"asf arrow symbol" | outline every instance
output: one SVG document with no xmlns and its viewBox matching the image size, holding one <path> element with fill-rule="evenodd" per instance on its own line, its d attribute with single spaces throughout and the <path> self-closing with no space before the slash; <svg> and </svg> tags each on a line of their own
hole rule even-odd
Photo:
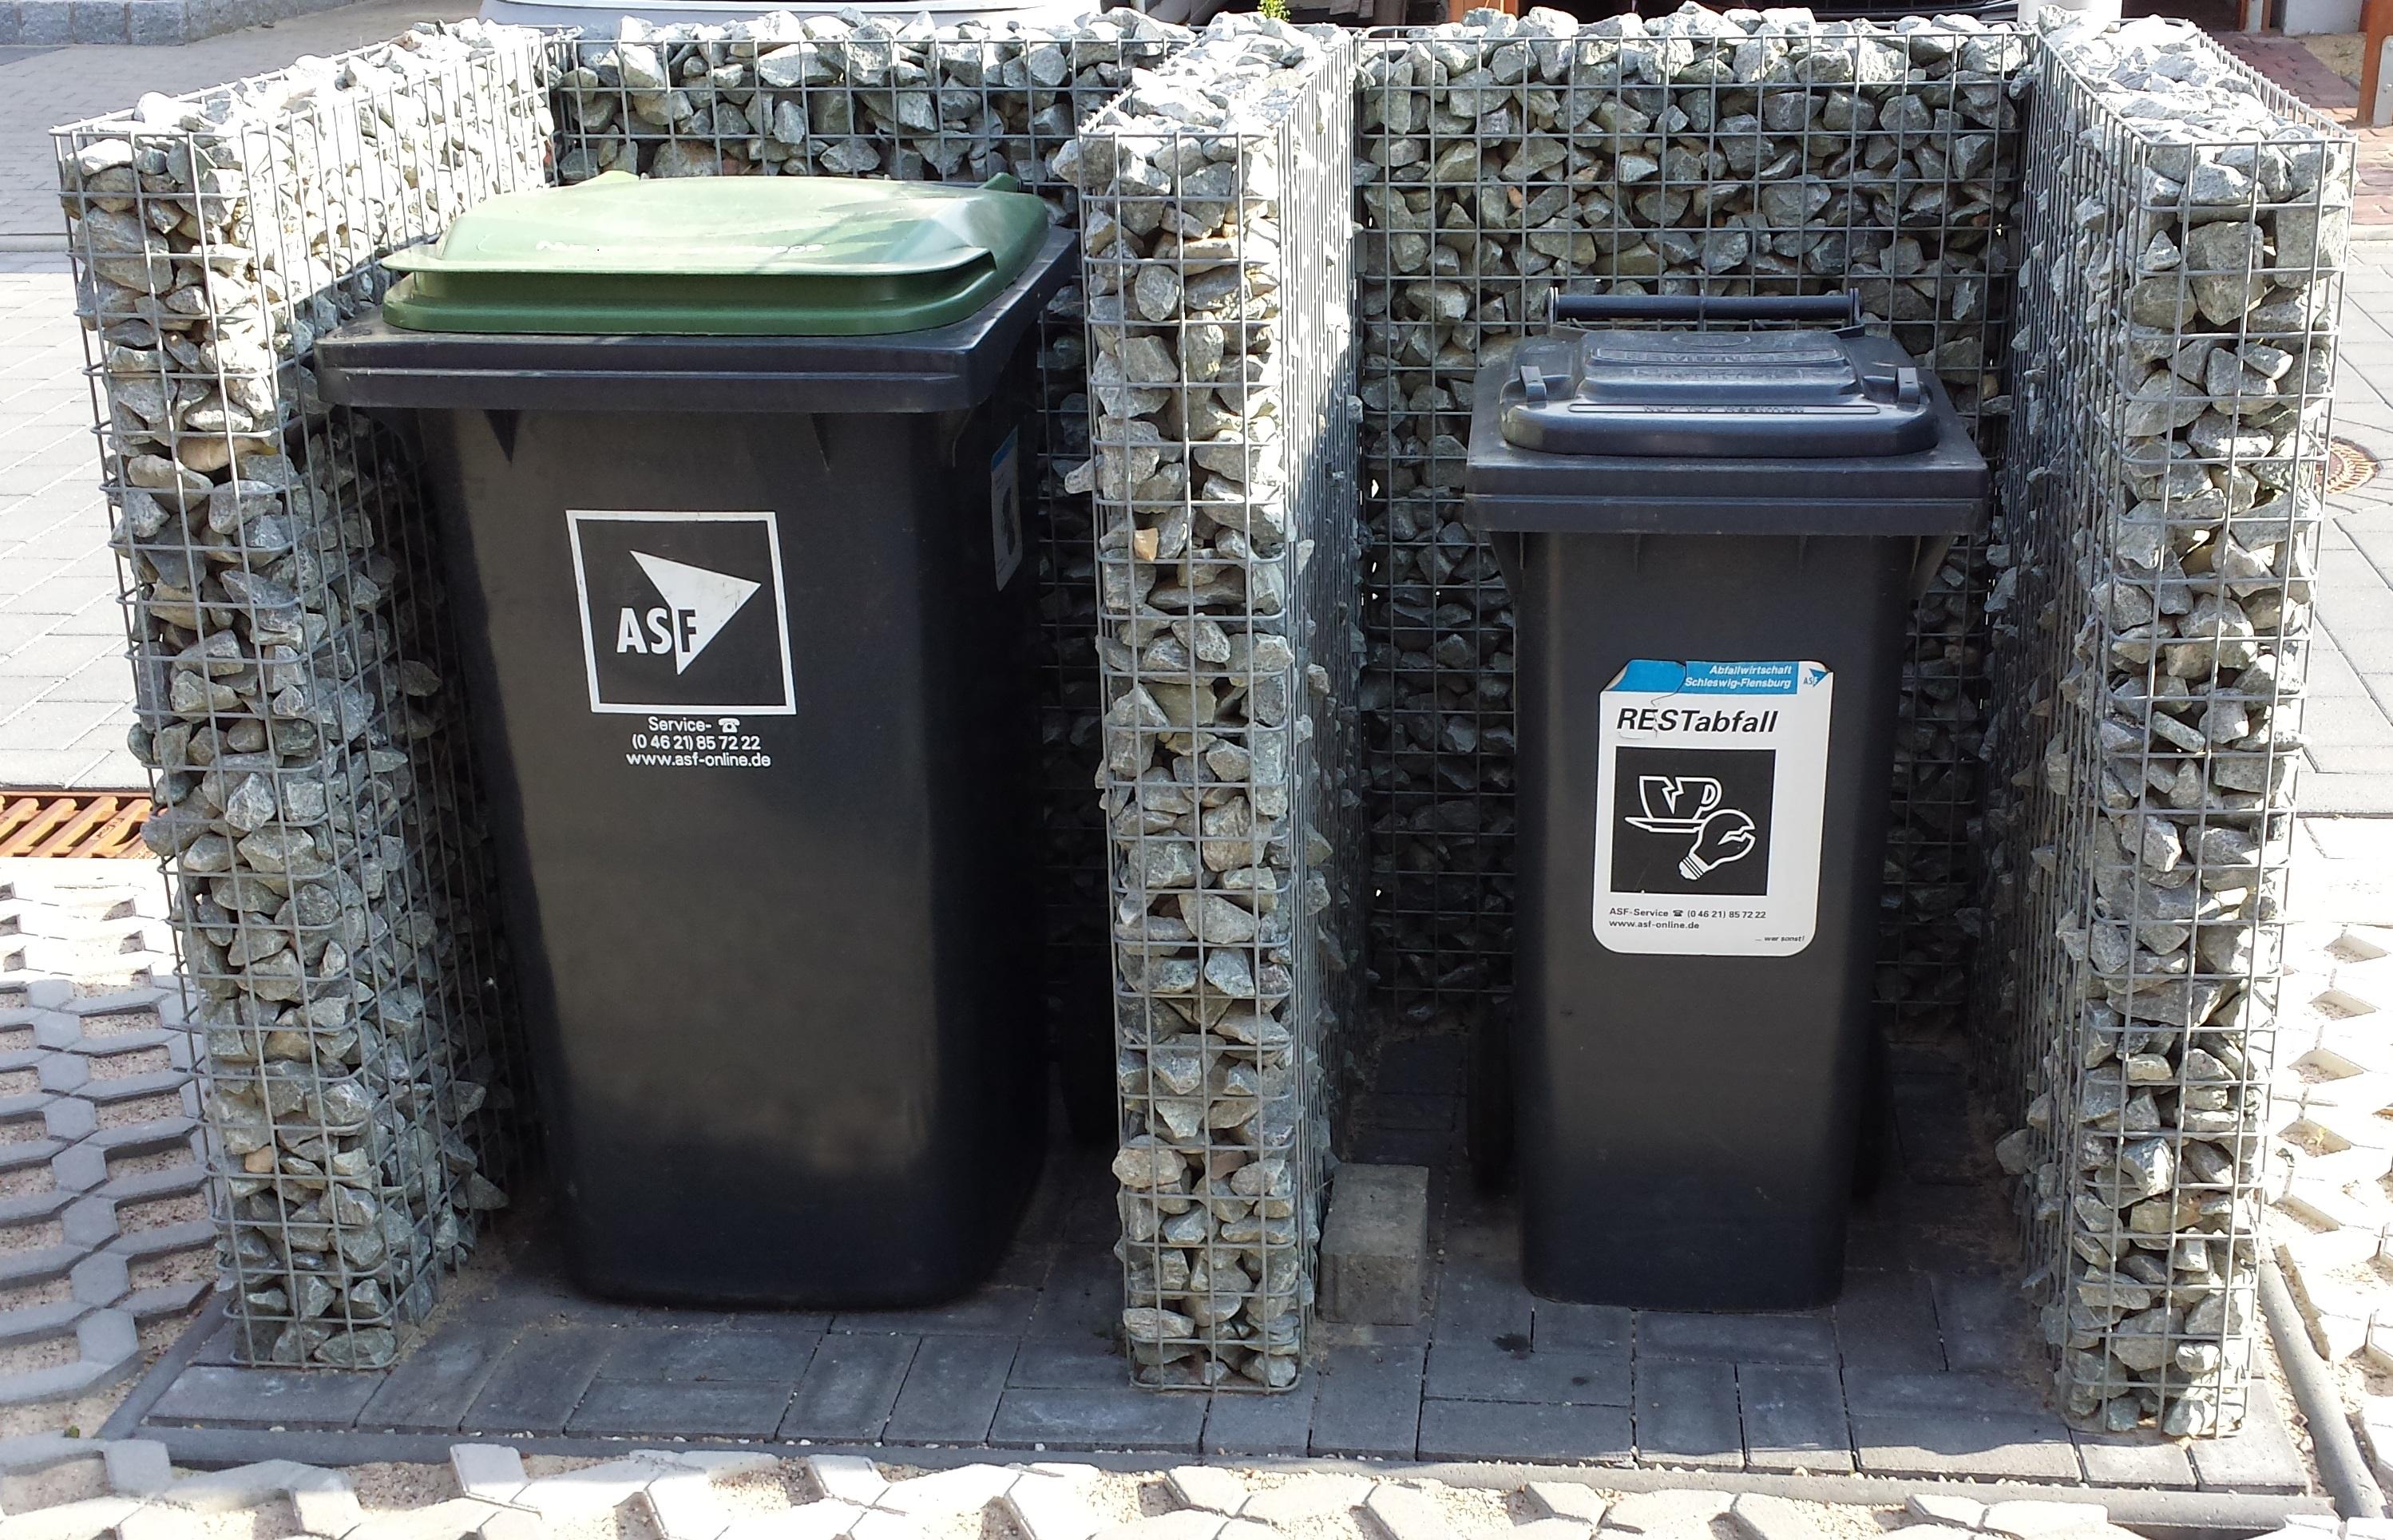
<svg viewBox="0 0 2393 1540">
<path fill-rule="evenodd" d="M 634 551 L 631 554 L 671 610 L 676 675 L 683 673 L 762 585 L 756 581 Z"/>
</svg>

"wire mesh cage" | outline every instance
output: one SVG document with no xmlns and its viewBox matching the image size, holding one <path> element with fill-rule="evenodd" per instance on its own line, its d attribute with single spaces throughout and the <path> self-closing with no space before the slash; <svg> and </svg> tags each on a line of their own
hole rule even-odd
<svg viewBox="0 0 2393 1540">
<path fill-rule="evenodd" d="M 1346 33 L 1230 16 L 1095 119 L 1056 165 L 1081 189 L 1093 454 L 1075 477 L 1094 492 L 1116 994 L 1126 1335 L 1139 1384 L 1284 1390 L 1298 1380 L 1324 1194 L 1337 1042 L 1361 977 L 1362 832 L 1355 797 L 1358 556 L 1348 243 L 1353 41 Z"/>
<path fill-rule="evenodd" d="M 2122 1431 L 2151 1421 L 2175 1436 L 2231 1430 L 2246 1404 L 2265 1195 L 2261 1188 L 2299 721 L 2353 163 L 2349 139 L 2181 23 L 2139 22 L 2112 33 L 2069 27 L 2045 38 L 2031 142 L 2017 355 L 2020 411 L 2004 487 L 2010 520 L 1994 638 L 1997 694 L 1987 908 L 1995 931 L 1977 1000 L 1985 1032 L 2002 1038 L 2027 1124 L 2002 1143 L 2004 1165 L 2025 1178 L 2024 1207 L 2065 1413 L 2081 1425 Z"/>
<path fill-rule="evenodd" d="M 1907 19 L 1893 28 L 1690 7 L 1654 22 L 1620 15 L 1583 27 L 1557 12 L 1473 12 L 1466 22 L 1380 35 L 1367 45 L 1357 92 L 1358 294 L 1367 516 L 1366 720 L 1377 891 L 1370 959 L 1404 1024 L 1444 1029 L 1509 988 L 1513 837 L 1512 610 L 1495 561 L 1458 517 L 1473 373 L 1484 346 L 1539 325 L 1550 292 L 1776 294 L 1858 288 L 1870 319 L 1934 367 L 1990 449 L 1998 441 L 2008 279 L 2006 231 L 2019 175 L 2019 76 L 2029 56 L 2026 33 L 1962 18 Z M 1960 1007 L 1969 821 L 1976 810 L 1984 568 L 1979 545 L 1964 542 L 1951 553 L 1916 612 L 1898 745 L 1881 1000 L 1948 1023 Z"/>
<path fill-rule="evenodd" d="M 151 768 L 154 809 L 144 834 L 167 865 L 183 971 L 205 1042 L 205 1111 L 236 1353 L 250 1362 L 356 1367 L 389 1362 L 401 1326 L 429 1311 L 441 1272 L 464 1259 L 516 1153 L 513 1047 L 500 998 L 501 959 L 479 908 L 488 881 L 438 583 L 422 536 L 413 458 L 387 431 L 317 398 L 307 363 L 314 337 L 379 300 L 383 252 L 436 231 L 474 202 L 543 178 L 548 130 L 540 38 L 468 23 L 420 28 L 386 45 L 56 131 L 59 164 L 134 669 L 137 754 Z"/>
<path fill-rule="evenodd" d="M 610 170 L 650 176 L 812 175 L 977 182 L 1004 174 L 1047 200 L 1061 224 L 1076 221 L 1075 190 L 1048 169 L 1082 121 L 1128 85 L 1133 70 L 1160 61 L 1186 42 L 1188 33 L 1125 9 L 1056 27 L 929 23 L 776 15 L 727 26 L 652 28 L 630 17 L 617 40 L 560 42 L 556 72 L 557 179 L 570 184 Z M 1040 323 L 1041 450 L 1033 462 L 1041 626 L 1042 901 L 1047 916 L 1051 1020 L 1070 1038 L 1061 1055 L 1066 1066 L 1105 1062 L 1106 954 L 1103 834 L 1090 787 L 1098 752 L 1094 563 L 1088 498 L 1062 487 L 1059 466 L 1087 458 L 1087 402 L 1079 288 L 1065 290 Z M 1102 1117 L 1107 1093 L 1100 1081 L 1073 1087 L 1075 1117 Z"/>
</svg>

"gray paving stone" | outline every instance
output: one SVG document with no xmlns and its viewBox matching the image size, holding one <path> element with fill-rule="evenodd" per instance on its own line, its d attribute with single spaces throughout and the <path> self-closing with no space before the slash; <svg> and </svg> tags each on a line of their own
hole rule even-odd
<svg viewBox="0 0 2393 1540">
<path fill-rule="evenodd" d="M 851 1334 L 834 1332 L 825 1337 L 799 1384 L 778 1432 L 782 1438 L 808 1438 L 825 1442 L 870 1442 L 880 1437 L 920 1341 L 915 1336 L 877 1333 Z"/>
<path fill-rule="evenodd" d="M 395 1365 L 358 1418 L 360 1427 L 401 1431 L 453 1431 L 463 1428 L 465 1416 L 519 1333 L 509 1324 L 484 1324 L 468 1319 L 456 1321 L 433 1335 Z"/>
<path fill-rule="evenodd" d="M 72 1299 L 0 1312 L 0 1346 L 46 1341 L 70 1335 L 75 1324 L 93 1307 L 78 1299 Z"/>
<path fill-rule="evenodd" d="M 1124 1385 L 1107 1389 L 1053 1390 L 1008 1389 L 1000 1399 L 988 1437 L 992 1446 L 1018 1448 L 1042 1446 L 1056 1450 L 1120 1450 L 1196 1454 L 1200 1448 L 1210 1396 L 1193 1392 L 1161 1392 Z"/>
<path fill-rule="evenodd" d="M 1849 1273 L 1834 1312 L 1840 1358 L 1847 1368 L 1872 1368 L 1911 1372 L 1931 1372 L 1946 1368 L 1928 1277 L 1914 1272 L 1868 1271 Z"/>
<path fill-rule="evenodd" d="M 976 1445 L 987 1439 L 1019 1345 L 1018 1338 L 986 1337 L 924 1337 L 893 1407 L 883 1436 L 891 1442 Z"/>
<path fill-rule="evenodd" d="M 1735 1369 L 1731 1364 L 1649 1359 L 1641 1354 L 1636 1364 L 1635 1436 L 1640 1462 L 1742 1468 L 1744 1461 Z"/>
<path fill-rule="evenodd" d="M 600 1379 L 594 1381 L 565 1426 L 569 1434 L 595 1436 L 768 1438 L 778 1429 L 792 1391 L 789 1385 L 761 1382 L 636 1381 Z"/>
<path fill-rule="evenodd" d="M 1517 1265 L 1509 1259 L 1500 1262 L 1477 1257 L 1449 1255 L 1440 1271 L 1433 1327 L 1435 1340 L 1458 1343 L 1469 1340 L 1510 1346 L 1526 1344 L 1531 1338 L 1534 1299 L 1520 1280 Z"/>
<path fill-rule="evenodd" d="M 131 1291 L 117 1305 L 137 1322 L 145 1325 L 157 1318 L 179 1314 L 195 1308 L 214 1286 L 209 1279 L 194 1279 L 182 1282 L 159 1285 Z"/>
<path fill-rule="evenodd" d="M 1946 1361 L 1955 1370 L 2005 1370 L 2016 1365 L 2021 1336 L 2032 1328 L 2031 1312 L 2008 1276 L 1968 1276 L 1940 1273 L 1931 1276 L 1931 1292 Z"/>
<path fill-rule="evenodd" d="M 1333 1346 L 1314 1371 L 1317 1377 L 1311 1444 L 1315 1455 L 1410 1458 L 1417 1445 L 1423 1385 L 1425 1350 L 1418 1345 Z"/>
<path fill-rule="evenodd" d="M 1122 1299 L 1122 1265 L 1100 1246 L 1062 1254 L 1049 1272 L 1025 1329 L 1029 1337 L 1066 1338 L 1109 1335 L 1117 1325 Z"/>
<path fill-rule="evenodd" d="M 2299 1492 L 2306 1488 L 2305 1462 L 2291 1439 L 2265 1382 L 2256 1386 L 2243 1426 L 2235 1434 L 2223 1438 L 2192 1440 L 2185 1446 L 2201 1487 L 2266 1492 Z"/>
<path fill-rule="evenodd" d="M 1638 1357 L 1711 1359 L 1738 1363 L 1834 1363 L 1837 1355 L 1835 1327 L 1825 1316 L 1773 1314 L 1701 1314 L 1647 1311 L 1639 1312 L 1635 1328 Z"/>
<path fill-rule="evenodd" d="M 1317 1378 L 1309 1376 L 1289 1391 L 1266 1395 L 1223 1392 L 1211 1396 L 1204 1430 L 1203 1453 L 1209 1457 L 1304 1457 L 1309 1452 Z"/>
<path fill-rule="evenodd" d="M 94 1307 L 114 1305 L 130 1291 L 129 1266 L 124 1256 L 102 1252 L 86 1258 L 72 1268 L 69 1275 L 73 1298 L 81 1303 Z"/>
<path fill-rule="evenodd" d="M 833 1332 L 893 1334 L 990 1335 L 1016 1336 L 1022 1332 L 1037 1302 L 1039 1290 L 1025 1287 L 986 1286 L 952 1304 L 939 1307 L 839 1315 L 832 1322 Z"/>
<path fill-rule="evenodd" d="M 1413 1325 L 1420 1320 L 1427 1279 L 1429 1170 L 1424 1167 L 1351 1164 L 1340 1167 L 1333 1190 L 1318 1253 L 1320 1311 L 1326 1318 L 1353 1324 Z"/>
<path fill-rule="evenodd" d="M 621 1332 L 596 1372 L 601 1379 L 780 1383 L 793 1386 L 804 1372 L 819 1339 L 812 1335 L 792 1339 L 770 1333 L 696 1325 L 685 1327 L 635 1327 Z"/>
<path fill-rule="evenodd" d="M 1459 1343 L 1437 1342 L 1429 1347 L 1425 1395 L 1441 1399 L 1504 1401 L 1528 1403 L 1627 1405 L 1630 1403 L 1630 1357 L 1626 1346 L 1590 1351 L 1509 1351 L 1468 1338 Z"/>
<path fill-rule="evenodd" d="M 1062 1338 L 1027 1337 L 1021 1341 L 1009 1376 L 1009 1386 L 1029 1389 L 1068 1389 L 1117 1387 L 1130 1382 L 1130 1363 L 1110 1340 L 1097 1338 Z"/>
<path fill-rule="evenodd" d="M 1844 1373 L 1846 1401 L 1853 1415 L 1880 1416 L 1939 1412 L 1982 1416 L 2039 1416 L 2046 1410 L 2043 1390 L 2012 1376 L 1976 1372 L 1908 1373 L 1854 1367 L 1848 1364 Z"/>
<path fill-rule="evenodd" d="M 163 1443 L 150 1440 L 114 1440 L 101 1444 L 106 1480 L 111 1491 L 119 1495 L 147 1497 L 165 1491 L 174 1481 L 170 1455 Z"/>
<path fill-rule="evenodd" d="M 1747 1465 L 1754 1470 L 1845 1472 L 1854 1468 L 1840 1373 L 1832 1365 L 1789 1364 L 1742 1364 L 1737 1367 L 1737 1385 Z"/>
<path fill-rule="evenodd" d="M 304 1428 L 344 1428 L 351 1426 L 384 1378 L 379 1373 L 307 1373 L 286 1370 L 198 1365 L 184 1369 L 146 1415 L 149 1422 L 169 1424 L 179 1422 Z"/>
<path fill-rule="evenodd" d="M 462 1423 L 464 1429 L 496 1435 L 510 1433 L 559 1433 L 595 1378 L 597 1368 L 611 1345 L 607 1330 L 585 1324 L 536 1328 L 521 1335 L 498 1362 L 469 1405 Z"/>
<path fill-rule="evenodd" d="M 1634 1452 L 1630 1413 L 1624 1407 L 1587 1405 L 1544 1405 L 1493 1402 L 1431 1400 L 1421 1404 L 1418 1442 L 1420 1459 L 1521 1460 L 1565 1462 L 1628 1461 Z M 1315 1454 L 1329 1453 L 1320 1448 L 1316 1435 Z"/>
<path fill-rule="evenodd" d="M 2072 1434 L 2089 1481 L 2097 1485 L 2169 1488 L 2190 1488 L 2198 1483 L 2187 1446 L 2152 1434 L 2140 1435 L 2099 1435 L 2075 1429 Z"/>
<path fill-rule="evenodd" d="M 1537 1351 L 1584 1351 L 1623 1346 L 1631 1340 L 1634 1314 L 1626 1308 L 1552 1301 L 1533 1298 L 1533 1344 Z"/>
<path fill-rule="evenodd" d="M 1941 1411 L 1893 1416 L 1854 1416 L 1852 1426 L 1860 1469 L 1865 1474 L 1989 1477 L 2075 1482 L 2083 1479 L 2082 1468 L 2067 1429 L 2054 1418 L 1985 1417 Z"/>
</svg>

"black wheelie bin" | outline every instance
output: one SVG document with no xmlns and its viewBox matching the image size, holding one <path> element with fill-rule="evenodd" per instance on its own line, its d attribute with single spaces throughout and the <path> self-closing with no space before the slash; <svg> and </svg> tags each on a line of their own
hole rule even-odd
<svg viewBox="0 0 2393 1540">
<path fill-rule="evenodd" d="M 1516 602 L 1520 813 L 1517 997 L 1510 1046 L 1526 1283 L 1555 1299 L 1679 1310 L 1785 1310 L 1825 1302 L 1839 1286 L 1860 1107 L 1899 681 L 1909 606 L 1955 538 L 1979 528 L 1988 479 L 1983 461 L 1931 371 L 1863 329 L 1851 295 L 1734 298 L 1560 296 L 1551 329 L 1482 364 L 1469 448 L 1465 516 L 1496 547 Z M 1696 330 L 1712 321 L 1809 321 L 1791 329 Z"/>
<path fill-rule="evenodd" d="M 1024 485 L 1038 427 L 1033 321 L 1074 268 L 1072 240 L 1007 178 L 980 189 L 826 178 L 640 180 L 613 173 L 580 186 L 504 195 L 466 213 L 438 245 L 399 252 L 383 315 L 321 339 L 317 372 L 329 400 L 411 414 L 425 454 L 539 1101 L 577 1277 L 597 1292 L 669 1301 L 888 1308 L 955 1297 L 995 1269 L 1034 1185 L 1044 1143 L 1034 767 L 1033 564 L 1024 552 Z"/>
</svg>

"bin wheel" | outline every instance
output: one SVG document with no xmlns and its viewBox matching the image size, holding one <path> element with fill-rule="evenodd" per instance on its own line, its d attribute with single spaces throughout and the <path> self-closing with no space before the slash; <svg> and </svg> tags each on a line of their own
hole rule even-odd
<svg viewBox="0 0 2393 1540">
<path fill-rule="evenodd" d="M 1508 1014 L 1483 1011 L 1471 1025 L 1468 1046 L 1466 1140 L 1468 1155 L 1476 1188 L 1484 1194 L 1502 1192 L 1510 1183 L 1513 1157 L 1514 1111 Z"/>
<path fill-rule="evenodd" d="M 1883 1184 L 1891 1154 L 1893 1120 L 1890 1051 L 1884 1033 L 1874 1024 L 1866 1031 L 1864 1065 L 1859 1113 L 1860 1119 L 1852 1176 L 1852 1194 L 1858 1198 L 1868 1198 Z"/>
</svg>

